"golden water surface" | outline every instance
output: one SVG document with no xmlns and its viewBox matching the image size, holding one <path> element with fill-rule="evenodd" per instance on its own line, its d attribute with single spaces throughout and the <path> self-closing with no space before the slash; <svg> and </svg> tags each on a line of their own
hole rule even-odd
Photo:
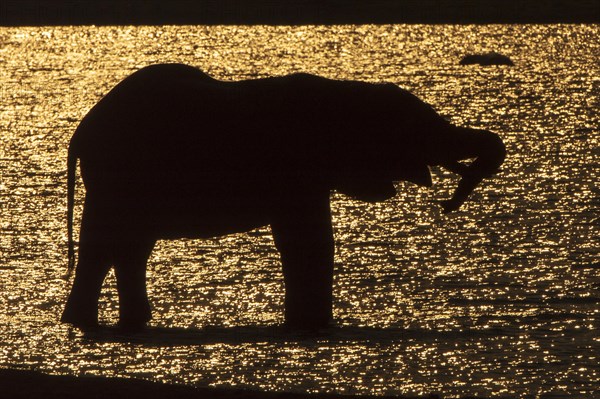
<svg viewBox="0 0 600 399">
<path fill-rule="evenodd" d="M 217 26 L 0 28 L 0 367 L 29 368 L 57 374 L 123 376 L 204 386 L 237 387 L 271 391 L 334 392 L 364 394 L 424 394 L 541 397 L 600 397 L 600 274 L 599 163 L 600 25 L 506 25 L 472 26 L 390 25 L 380 26 L 221 27 Z M 66 151 L 69 138 L 86 111 L 124 77 L 143 66 L 162 62 L 182 62 L 197 66 L 217 78 L 227 80 L 255 78 L 302 71 L 339 79 L 394 82 L 416 93 L 454 123 L 489 129 L 501 134 L 510 151 L 502 173 L 479 189 L 463 210 L 444 217 L 434 202 L 448 197 L 457 182 L 452 175 L 436 168 L 431 190 L 399 182 L 398 196 L 381 204 L 367 204 L 333 193 L 333 207 L 336 247 L 335 327 L 315 337 L 281 331 L 283 290 L 279 259 L 268 228 L 214 239 L 159 242 L 150 260 L 148 282 L 154 313 L 151 330 L 132 338 L 109 332 L 87 337 L 58 322 L 66 296 Z M 457 64 L 463 54 L 493 50 L 511 56 L 515 67 L 462 67 Z M 114 276 L 107 278 L 101 301 L 101 318 L 105 324 L 116 323 L 117 307 Z M 79 221 L 84 187 L 78 185 L 76 217 Z"/>
</svg>

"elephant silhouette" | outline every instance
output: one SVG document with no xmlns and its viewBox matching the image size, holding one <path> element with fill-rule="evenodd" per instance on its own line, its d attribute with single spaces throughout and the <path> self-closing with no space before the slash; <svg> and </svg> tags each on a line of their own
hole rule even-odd
<svg viewBox="0 0 600 399">
<path fill-rule="evenodd" d="M 301 73 L 280 77 L 228 82 L 216 80 L 194 67 L 180 64 L 162 64 L 145 67 L 123 80 L 87 113 L 71 139 L 68 152 L 68 209 L 69 269 L 75 268 L 75 277 L 61 320 L 82 329 L 92 329 L 98 326 L 98 301 L 101 287 L 110 267 L 114 267 L 119 298 L 119 327 L 133 330 L 143 328 L 152 316 L 146 289 L 146 263 L 157 239 L 198 238 L 214 237 L 270 225 L 282 264 L 285 290 L 284 309 L 285 324 L 292 328 L 317 329 L 331 323 L 334 245 L 329 196 L 333 189 L 365 201 L 384 201 L 396 194 L 393 182 L 402 180 L 425 186 L 432 186 L 429 165 L 440 165 L 462 176 L 453 198 L 442 202 L 445 213 L 459 208 L 482 179 L 496 174 L 506 155 L 502 140 L 492 132 L 455 126 L 443 119 L 427 104 L 394 84 L 339 81 Z M 81 224 L 78 262 L 74 261 L 73 212 L 77 159 L 86 191 Z M 476 158 L 469 165 L 458 161 Z"/>
</svg>

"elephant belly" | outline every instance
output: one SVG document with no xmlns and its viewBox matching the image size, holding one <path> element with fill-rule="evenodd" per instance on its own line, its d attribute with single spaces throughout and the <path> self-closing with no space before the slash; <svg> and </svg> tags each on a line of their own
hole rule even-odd
<svg viewBox="0 0 600 399">
<path fill-rule="evenodd" d="M 226 235 L 235 233 L 246 232 L 270 223 L 270 218 L 264 209 L 248 204 L 211 204 L 202 203 L 190 206 L 158 211 L 149 219 L 153 220 L 148 230 L 154 231 L 156 238 L 163 239 L 188 238 L 206 238 Z"/>
<path fill-rule="evenodd" d="M 248 231 L 269 224 L 271 219 L 269 213 L 275 204 L 272 193 L 260 193 L 254 190 L 221 190 L 206 188 L 195 192 L 180 190 L 159 190 L 156 186 L 151 190 L 145 190 L 136 185 L 134 190 L 120 185 L 100 190 L 88 189 L 86 196 L 86 203 L 84 209 L 84 216 L 89 219 L 88 223 L 112 234 L 143 235 L 158 239 L 191 238 L 206 238 Z"/>
</svg>

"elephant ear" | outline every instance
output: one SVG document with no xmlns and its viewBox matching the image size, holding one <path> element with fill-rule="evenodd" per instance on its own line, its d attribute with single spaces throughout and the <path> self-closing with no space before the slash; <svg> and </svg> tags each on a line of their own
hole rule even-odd
<svg viewBox="0 0 600 399">
<path fill-rule="evenodd" d="M 418 165 L 412 165 L 409 167 L 401 167 L 398 176 L 398 180 L 402 180 L 411 182 L 421 186 L 427 187 L 431 187 L 433 183 L 432 182 L 431 174 L 429 168 L 426 164 L 422 164 Z"/>
</svg>

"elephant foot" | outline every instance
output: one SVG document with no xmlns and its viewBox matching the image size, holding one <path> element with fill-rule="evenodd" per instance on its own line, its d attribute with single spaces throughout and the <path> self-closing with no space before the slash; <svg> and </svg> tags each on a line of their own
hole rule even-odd
<svg viewBox="0 0 600 399">
<path fill-rule="evenodd" d="M 145 329 L 147 322 L 151 320 L 151 313 L 148 306 L 143 311 L 134 313 L 132 312 L 123 312 L 120 314 L 119 321 L 117 326 L 120 331 L 126 333 L 136 333 L 141 331 Z"/>
<path fill-rule="evenodd" d="M 133 334 L 138 333 L 142 331 L 146 328 L 147 320 L 130 320 L 124 321 L 120 320 L 117 327 L 120 332 L 128 334 Z"/>
<path fill-rule="evenodd" d="M 86 298 L 82 298 L 81 296 L 71 295 L 68 299 L 65 308 L 61 317 L 61 322 L 69 324 L 83 331 L 92 331 L 98 329 L 98 315 L 97 302 Z"/>
<path fill-rule="evenodd" d="M 66 308 L 61 318 L 61 322 L 65 323 L 70 324 L 74 327 L 79 329 L 84 332 L 89 332 L 97 330 L 99 327 L 97 317 L 96 315 L 92 316 L 85 316 Z"/>
<path fill-rule="evenodd" d="M 333 321 L 332 307 L 330 298 L 327 294 L 323 300 L 323 296 L 315 295 L 310 297 L 295 295 L 288 291 L 286 299 L 284 315 L 285 320 L 284 325 L 286 329 L 306 331 L 315 331 L 328 328 L 332 325 Z"/>
</svg>

